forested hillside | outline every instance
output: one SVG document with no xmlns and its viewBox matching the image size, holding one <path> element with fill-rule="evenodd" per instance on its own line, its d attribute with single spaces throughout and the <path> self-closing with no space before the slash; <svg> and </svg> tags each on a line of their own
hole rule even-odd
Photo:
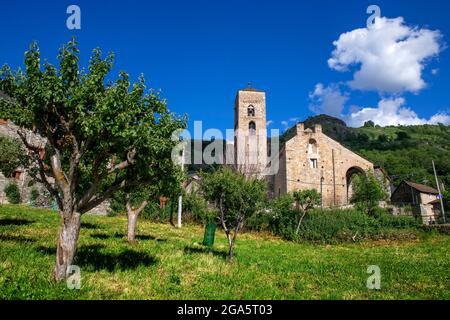
<svg viewBox="0 0 450 320">
<path fill-rule="evenodd" d="M 437 173 L 446 186 L 450 188 L 450 126 L 438 125 L 395 126 L 383 127 L 375 126 L 370 121 L 362 128 L 348 128 L 343 121 L 329 116 L 321 115 L 306 120 L 305 125 L 310 128 L 316 123 L 322 124 L 324 133 L 333 138 L 374 163 L 383 167 L 391 177 L 396 185 L 403 179 L 435 186 L 435 180 L 433 175 L 432 160 L 435 161 Z"/>
</svg>

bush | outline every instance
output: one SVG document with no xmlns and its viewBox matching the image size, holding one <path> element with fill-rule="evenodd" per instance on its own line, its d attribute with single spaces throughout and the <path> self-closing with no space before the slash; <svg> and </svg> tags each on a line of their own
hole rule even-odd
<svg viewBox="0 0 450 320">
<path fill-rule="evenodd" d="M 19 188 L 16 183 L 10 183 L 5 187 L 4 191 L 8 200 L 9 203 L 14 204 L 19 204 L 21 200 L 20 192 Z"/>
<path fill-rule="evenodd" d="M 353 180 L 352 184 L 354 192 L 350 201 L 358 209 L 370 215 L 375 215 L 380 201 L 384 200 L 388 197 L 383 188 L 375 176 L 373 172 L 369 172 L 371 173 L 357 175 Z"/>
<path fill-rule="evenodd" d="M 298 236 L 295 234 L 297 214 L 292 205 L 292 197 L 287 195 L 271 201 L 270 209 L 266 214 L 266 218 L 269 221 L 268 228 L 271 232 L 287 240 L 301 241 L 303 240 L 322 243 L 334 243 L 354 241 L 369 239 L 392 238 L 397 238 L 411 235 L 411 231 L 416 231 L 420 225 L 420 221 L 412 217 L 402 216 L 395 216 L 388 214 L 384 209 L 376 209 L 374 216 L 369 216 L 357 210 L 312 210 L 305 218 L 300 228 Z"/>
<path fill-rule="evenodd" d="M 268 216 L 269 226 L 269 230 L 275 234 L 280 236 L 288 240 L 293 240 L 295 237 L 296 222 L 298 218 L 298 214 L 293 205 L 294 201 L 292 195 L 287 194 L 275 199 L 270 203 Z"/>
<path fill-rule="evenodd" d="M 377 216 L 369 216 L 356 210 L 317 210 L 310 213 L 306 218 L 301 228 L 297 240 L 307 240 L 315 242 L 329 243 L 355 241 L 368 239 L 393 238 L 397 238 L 411 235 L 410 231 L 417 230 L 420 224 L 414 217 L 401 216 L 403 217 L 389 215 L 385 212 L 379 211 Z"/>
<path fill-rule="evenodd" d="M 206 200 L 202 197 L 198 191 L 195 191 L 191 193 L 186 193 L 183 197 L 183 206 L 184 220 L 188 222 L 202 224 L 213 223 L 217 221 L 216 216 L 218 215 L 208 210 L 208 206 Z"/>
<path fill-rule="evenodd" d="M 39 196 L 39 191 L 35 188 L 34 187 L 31 191 L 30 198 L 31 203 L 34 204 L 35 204 Z"/>
</svg>

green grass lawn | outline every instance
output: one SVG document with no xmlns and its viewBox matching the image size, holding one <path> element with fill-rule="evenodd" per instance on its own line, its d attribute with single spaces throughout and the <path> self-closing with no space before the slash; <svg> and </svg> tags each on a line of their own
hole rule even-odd
<svg viewBox="0 0 450 320">
<path fill-rule="evenodd" d="M 266 234 L 243 234 L 238 237 L 235 261 L 231 265 L 225 261 L 226 243 L 223 233 L 218 231 L 214 250 L 210 251 L 201 246 L 203 228 L 196 226 L 185 226 L 181 229 L 177 229 L 168 224 L 157 224 L 142 220 L 138 222 L 139 242 L 130 246 L 125 240 L 126 221 L 125 217 L 107 217 L 83 216 L 76 264 L 81 268 L 82 286 L 80 290 L 68 290 L 65 284 L 54 284 L 52 274 L 59 219 L 55 212 L 18 206 L 0 206 L 0 299 L 450 299 L 450 237 L 436 234 L 421 234 L 417 240 L 369 242 L 354 244 L 332 245 L 299 244 L 283 241 Z M 368 265 L 378 265 L 381 269 L 381 291 L 371 291 L 366 288 Z"/>
</svg>

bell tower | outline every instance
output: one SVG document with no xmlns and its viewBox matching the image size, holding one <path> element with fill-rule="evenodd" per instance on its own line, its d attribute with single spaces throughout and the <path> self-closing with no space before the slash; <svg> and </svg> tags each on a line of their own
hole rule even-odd
<svg viewBox="0 0 450 320">
<path fill-rule="evenodd" d="M 248 88 L 237 91 L 234 110 L 235 116 L 234 126 L 235 136 L 234 146 L 235 166 L 237 170 L 247 175 L 252 175 L 261 176 L 267 165 L 267 140 L 266 117 L 266 97 L 265 92 L 249 87 Z"/>
</svg>

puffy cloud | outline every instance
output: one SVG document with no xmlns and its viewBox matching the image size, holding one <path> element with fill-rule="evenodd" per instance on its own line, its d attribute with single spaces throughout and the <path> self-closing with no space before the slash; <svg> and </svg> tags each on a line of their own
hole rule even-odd
<svg viewBox="0 0 450 320">
<path fill-rule="evenodd" d="M 329 67 L 338 71 L 348 71 L 353 67 L 357 68 L 349 84 L 352 89 L 367 90 L 373 90 L 386 93 L 417 92 L 427 85 L 422 78 L 422 72 L 428 59 L 437 56 L 442 49 L 440 32 L 405 25 L 403 17 L 392 19 L 382 17 L 375 19 L 375 24 L 370 28 L 362 28 L 341 34 L 338 40 L 334 41 L 335 50 L 328 62 Z"/>
<path fill-rule="evenodd" d="M 348 100 L 348 94 L 342 93 L 338 85 L 332 84 L 326 87 L 322 83 L 318 83 L 315 87 L 314 91 L 309 93 L 310 102 L 309 106 L 310 110 L 316 113 L 322 113 L 337 117 L 341 116 L 345 105 Z"/>
<path fill-rule="evenodd" d="M 446 113 L 438 113 L 427 120 L 419 117 L 413 110 L 405 106 L 405 98 L 393 98 L 389 99 L 382 99 L 376 108 L 364 108 L 358 111 L 356 111 L 344 117 L 344 119 L 350 127 L 360 127 L 367 121 L 371 120 L 376 124 L 381 126 L 398 125 L 417 125 L 442 123 L 450 125 L 450 116 Z"/>
</svg>

